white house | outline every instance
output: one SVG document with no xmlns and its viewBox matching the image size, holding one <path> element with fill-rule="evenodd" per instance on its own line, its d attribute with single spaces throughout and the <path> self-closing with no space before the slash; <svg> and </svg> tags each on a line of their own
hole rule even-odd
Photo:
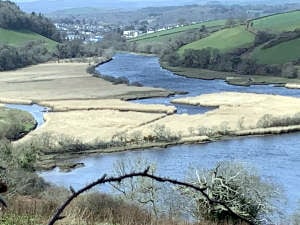
<svg viewBox="0 0 300 225">
<path fill-rule="evenodd" d="M 134 30 L 128 30 L 123 32 L 123 36 L 125 36 L 127 38 L 133 38 L 138 36 L 139 34 L 139 32 Z"/>
</svg>

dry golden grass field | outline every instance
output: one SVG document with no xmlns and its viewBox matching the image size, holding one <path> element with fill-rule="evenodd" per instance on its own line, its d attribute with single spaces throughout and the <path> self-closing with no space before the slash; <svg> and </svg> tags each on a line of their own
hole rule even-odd
<svg viewBox="0 0 300 225">
<path fill-rule="evenodd" d="M 128 102 L 121 100 L 143 96 L 151 97 L 156 96 L 165 96 L 170 94 L 167 90 L 144 87 L 137 87 L 125 85 L 115 85 L 102 79 L 94 77 L 86 72 L 88 63 L 57 63 L 53 62 L 38 65 L 14 71 L 0 73 L 0 87 L 1 93 L 0 102 L 29 104 L 35 102 L 51 108 L 51 112 L 45 114 L 45 124 L 29 134 L 22 141 L 31 140 L 32 136 L 38 138 L 46 133 L 56 136 L 69 136 L 85 143 L 91 143 L 98 140 L 109 141 L 115 136 L 121 133 L 130 139 L 137 134 L 143 137 L 156 136 L 158 131 L 166 136 L 170 135 L 181 137 L 181 142 L 200 142 L 216 136 L 257 134 L 286 132 L 299 129 L 300 121 L 300 99 L 281 96 L 231 92 L 210 94 L 195 97 L 176 99 L 174 103 L 208 106 L 218 107 L 206 113 L 197 115 L 175 114 L 176 108 L 172 106 L 158 105 L 146 105 Z"/>
<path fill-rule="evenodd" d="M 92 76 L 86 72 L 88 65 L 87 63 L 59 63 L 51 62 L 20 69 L 15 71 L 3 72 L 0 73 L 0 89 L 1 91 L 0 102 L 18 103 L 16 102 L 25 103 L 36 102 L 48 100 L 84 99 L 122 98 L 126 99 L 146 96 L 150 97 L 155 96 L 165 96 L 170 93 L 162 89 L 130 86 L 122 84 L 116 85 L 102 79 Z"/>
</svg>

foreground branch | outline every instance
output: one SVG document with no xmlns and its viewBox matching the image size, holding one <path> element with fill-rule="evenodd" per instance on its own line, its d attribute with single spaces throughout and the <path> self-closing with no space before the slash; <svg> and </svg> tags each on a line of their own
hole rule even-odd
<svg viewBox="0 0 300 225">
<path fill-rule="evenodd" d="M 206 198 L 210 205 L 217 204 L 222 206 L 226 208 L 230 213 L 238 218 L 242 221 L 247 223 L 250 225 L 255 225 L 255 223 L 248 219 L 242 216 L 235 212 L 223 202 L 211 198 L 205 193 L 206 188 L 201 188 L 195 185 L 189 183 L 178 181 L 173 179 L 165 178 L 150 174 L 149 171 L 150 167 L 142 172 L 134 172 L 117 177 L 109 177 L 108 179 L 106 174 L 99 179 L 92 183 L 77 191 L 75 191 L 71 186 L 72 195 L 65 201 L 61 207 L 59 207 L 47 225 L 53 225 L 59 220 L 65 218 L 61 215 L 67 206 L 76 198 L 81 194 L 89 190 L 98 185 L 108 183 L 120 182 L 126 179 L 137 177 L 146 177 L 162 183 L 169 183 L 189 188 L 199 192 Z"/>
</svg>

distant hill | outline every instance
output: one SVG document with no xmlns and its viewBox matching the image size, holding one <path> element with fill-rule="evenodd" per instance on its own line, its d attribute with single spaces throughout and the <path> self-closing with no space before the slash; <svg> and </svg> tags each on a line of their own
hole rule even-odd
<svg viewBox="0 0 300 225">
<path fill-rule="evenodd" d="M 256 19 L 252 21 L 253 23 L 253 28 L 256 30 L 261 30 L 273 32 L 277 33 L 285 31 L 291 31 L 297 28 L 300 28 L 300 9 L 295 11 L 285 13 L 272 15 Z"/>
<path fill-rule="evenodd" d="M 106 9 L 126 9 L 126 10 L 142 8 L 147 7 L 155 7 L 181 5 L 202 3 L 206 3 L 208 0 L 179 0 L 175 1 L 171 0 L 142 0 L 144 1 L 136 0 L 115 0 L 111 1 L 103 0 L 83 0 L 85 1 L 79 0 L 38 0 L 40 1 L 18 3 L 20 7 L 24 10 L 28 12 L 35 11 L 45 13 L 50 13 L 55 11 L 68 9 L 75 8 L 92 7 Z"/>
<path fill-rule="evenodd" d="M 224 20 L 215 20 L 213 21 L 209 21 L 186 26 L 178 27 L 171 29 L 157 32 L 149 34 L 145 34 L 140 36 L 136 38 L 133 38 L 129 40 L 130 42 L 145 43 L 149 43 L 149 42 L 153 43 L 158 42 L 162 42 L 168 40 L 168 39 L 176 37 L 181 34 L 191 30 L 200 29 L 203 25 L 207 29 L 214 27 L 220 27 L 224 26 L 226 21 Z"/>
<path fill-rule="evenodd" d="M 48 13 L 60 10 L 68 9 L 72 8 L 93 7 L 105 9 L 124 9 L 128 10 L 149 7 L 175 6 L 197 4 L 204 4 L 212 2 L 214 4 L 251 4 L 255 5 L 260 4 L 269 4 L 274 5 L 283 3 L 282 0 L 251 0 L 253 1 L 245 0 L 229 0 L 223 1 L 201 0 L 179 0 L 175 1 L 171 0 L 117 0 L 110 1 L 106 0 L 38 0 L 38 1 L 18 3 L 22 9 L 28 12 L 36 11 L 37 12 Z M 285 0 L 284 2 L 285 4 L 292 3 L 298 3 L 298 0 Z"/>
</svg>

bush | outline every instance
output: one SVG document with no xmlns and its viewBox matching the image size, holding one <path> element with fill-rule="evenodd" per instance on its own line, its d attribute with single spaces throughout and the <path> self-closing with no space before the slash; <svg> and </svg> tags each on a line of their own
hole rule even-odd
<svg viewBox="0 0 300 225">
<path fill-rule="evenodd" d="M 277 189 L 275 185 L 267 182 L 254 172 L 255 170 L 247 168 L 241 164 L 234 164 L 227 162 L 221 162 L 216 168 L 208 170 L 196 171 L 196 178 L 194 175 L 188 179 L 193 183 L 201 188 L 206 188 L 206 194 L 213 199 L 224 203 L 236 213 L 251 221 L 256 224 L 262 224 L 266 221 L 269 214 L 273 212 L 274 208 L 273 203 L 275 198 L 278 198 Z M 226 208 L 219 204 L 209 202 L 203 195 L 189 189 L 181 189 L 181 193 L 192 198 L 193 200 L 193 214 L 199 221 L 203 219 L 222 222 L 227 221 L 239 222 L 239 218 L 234 215 Z"/>
</svg>

